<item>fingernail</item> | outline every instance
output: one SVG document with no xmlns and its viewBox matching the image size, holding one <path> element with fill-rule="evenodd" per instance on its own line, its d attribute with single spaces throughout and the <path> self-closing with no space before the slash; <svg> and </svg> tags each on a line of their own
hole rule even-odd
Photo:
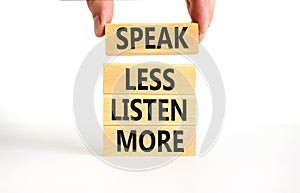
<svg viewBox="0 0 300 193">
<path fill-rule="evenodd" d="M 94 20 L 94 30 L 96 37 L 98 33 L 99 35 L 100 23 L 99 16 L 97 15 L 93 18 Z"/>
</svg>

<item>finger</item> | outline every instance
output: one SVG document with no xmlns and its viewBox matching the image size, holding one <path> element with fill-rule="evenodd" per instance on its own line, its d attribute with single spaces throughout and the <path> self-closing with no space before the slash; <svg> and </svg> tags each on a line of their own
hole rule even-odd
<svg viewBox="0 0 300 193">
<path fill-rule="evenodd" d="M 189 13 L 190 10 L 190 0 L 186 0 L 186 3 L 187 7 Z"/>
<path fill-rule="evenodd" d="M 215 0 L 210 0 L 210 2 L 209 0 L 210 4 L 209 8 L 210 6 L 209 13 L 209 22 L 208 27 L 209 27 L 212 21 L 214 14 Z"/>
<path fill-rule="evenodd" d="M 92 14 L 94 21 L 94 27 L 95 35 L 99 37 L 101 37 L 105 35 L 105 24 L 110 23 L 111 23 L 113 17 L 113 13 L 114 7 L 113 0 L 87 0 L 87 3 L 90 10 Z"/>
<path fill-rule="evenodd" d="M 190 3 L 190 7 L 189 11 L 192 21 L 198 23 L 199 31 L 199 41 L 201 42 L 203 39 L 208 28 L 209 22 L 209 9 L 210 11 L 209 4 L 209 0 L 191 0 Z"/>
</svg>

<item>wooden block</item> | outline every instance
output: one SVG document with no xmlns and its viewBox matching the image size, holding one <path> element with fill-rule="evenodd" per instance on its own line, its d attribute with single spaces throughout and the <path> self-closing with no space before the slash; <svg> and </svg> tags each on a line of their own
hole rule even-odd
<svg viewBox="0 0 300 193">
<path fill-rule="evenodd" d="M 195 90 L 196 74 L 195 65 L 191 64 L 171 64 L 173 65 L 161 64 L 106 64 L 104 68 L 103 77 L 103 90 L 104 94 L 149 94 L 172 95 L 195 95 Z"/>
<path fill-rule="evenodd" d="M 193 95 L 182 95 L 178 96 L 174 95 L 119 95 L 115 94 L 111 95 L 105 94 L 104 99 L 103 125 L 117 125 L 121 126 L 128 125 L 195 125 L 196 121 L 196 97 Z"/>
<path fill-rule="evenodd" d="M 121 126 L 104 126 L 104 155 L 107 156 L 195 156 L 196 152 L 196 133 L 195 126 L 193 125 L 191 126 Z"/>
<path fill-rule="evenodd" d="M 194 23 L 183 23 L 161 24 L 158 23 L 154 24 L 105 24 L 106 44 L 106 55 L 152 55 L 191 54 L 198 54 L 198 24 Z"/>
</svg>

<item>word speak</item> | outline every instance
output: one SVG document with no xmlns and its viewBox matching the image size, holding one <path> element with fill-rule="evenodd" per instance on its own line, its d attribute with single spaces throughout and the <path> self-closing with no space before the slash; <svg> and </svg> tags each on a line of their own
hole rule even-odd
<svg viewBox="0 0 300 193">
<path fill-rule="evenodd" d="M 106 24 L 105 28 L 106 32 L 106 55 L 154 55 L 173 54 L 194 54 L 198 53 L 198 24 L 194 23 L 176 23 L 172 24 Z"/>
</svg>

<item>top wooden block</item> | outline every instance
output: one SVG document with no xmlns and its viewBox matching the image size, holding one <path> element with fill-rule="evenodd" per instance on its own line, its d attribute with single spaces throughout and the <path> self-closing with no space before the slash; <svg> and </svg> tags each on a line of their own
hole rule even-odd
<svg viewBox="0 0 300 193">
<path fill-rule="evenodd" d="M 181 23 L 165 24 L 161 24 L 156 23 L 156 24 L 105 24 L 106 44 L 106 54 L 111 56 L 114 55 L 167 55 L 198 54 L 198 24 L 194 23 Z"/>
</svg>

